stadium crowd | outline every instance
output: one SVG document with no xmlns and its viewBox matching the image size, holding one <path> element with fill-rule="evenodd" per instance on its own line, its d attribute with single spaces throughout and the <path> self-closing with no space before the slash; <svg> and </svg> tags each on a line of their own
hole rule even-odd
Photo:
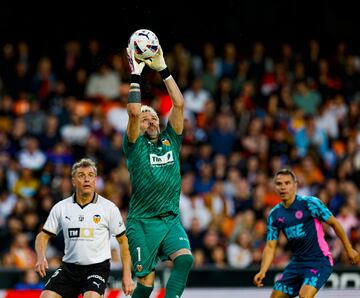
<svg viewBox="0 0 360 298">
<path fill-rule="evenodd" d="M 272 176 L 281 167 L 290 166 L 297 175 L 299 194 L 318 196 L 329 208 L 341 223 L 356 249 L 360 250 L 360 53 L 352 51 L 344 41 L 334 44 L 325 52 L 319 40 L 310 40 L 306 47 L 299 49 L 285 42 L 267 52 L 267 45 L 261 42 L 254 42 L 249 49 L 242 49 L 230 42 L 219 47 L 212 43 L 204 43 L 199 51 L 192 50 L 179 43 L 170 48 L 164 43 L 167 63 L 184 94 L 186 115 L 181 153 L 182 191 L 180 202 L 182 222 L 188 233 L 195 259 L 194 267 L 243 268 L 259 264 L 266 239 L 266 217 L 271 208 L 280 201 L 272 190 Z M 125 52 L 107 52 L 99 40 L 92 39 L 84 43 L 74 39 L 66 42 L 63 48 L 43 53 L 36 51 L 25 41 L 3 44 L 0 56 L 0 230 L 0 267 L 27 269 L 35 266 L 34 239 L 54 204 L 72 193 L 70 174 L 72 163 L 82 157 L 92 158 L 97 164 L 100 173 L 97 179 L 97 192 L 114 201 L 126 219 L 130 191 L 129 176 L 122 151 L 122 140 L 128 117 L 126 107 L 129 84 L 129 73 Z M 156 73 L 146 69 L 142 84 L 143 103 L 149 104 L 157 110 L 164 125 L 171 104 L 160 78 Z M 52 240 L 47 252 L 50 269 L 59 266 L 63 249 L 61 235 Z M 336 264 L 349 265 L 339 240 L 329 230 L 326 235 Z M 282 267 L 290 260 L 285 238 L 281 238 L 273 266 Z M 114 245 L 112 256 L 112 268 L 121 268 L 119 253 Z"/>
</svg>

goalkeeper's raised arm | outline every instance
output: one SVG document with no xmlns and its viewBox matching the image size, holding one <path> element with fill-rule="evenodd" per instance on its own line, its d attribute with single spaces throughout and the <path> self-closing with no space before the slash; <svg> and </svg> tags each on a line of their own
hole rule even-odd
<svg viewBox="0 0 360 298">
<path fill-rule="evenodd" d="M 127 112 L 128 110 L 129 119 L 127 127 L 127 137 L 131 143 L 135 143 L 140 134 L 140 125 L 141 103 L 141 95 L 140 84 L 141 74 L 144 67 L 145 63 L 141 61 L 140 62 L 135 58 L 134 54 L 134 50 L 127 48 L 127 55 L 131 72 L 131 81 L 129 93 L 128 97 Z"/>
<path fill-rule="evenodd" d="M 161 46 L 159 46 L 159 49 L 155 56 L 149 59 L 145 60 L 145 62 L 148 66 L 154 70 L 158 71 L 162 78 L 164 82 L 172 101 L 172 108 L 169 117 L 169 121 L 172 126 L 177 134 L 181 134 L 183 130 L 184 112 L 184 99 L 182 94 L 178 87 L 178 86 L 171 74 L 166 64 Z"/>
</svg>

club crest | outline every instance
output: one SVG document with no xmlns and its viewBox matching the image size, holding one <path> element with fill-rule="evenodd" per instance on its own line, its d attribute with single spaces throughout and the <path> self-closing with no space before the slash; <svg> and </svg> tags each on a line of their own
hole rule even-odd
<svg viewBox="0 0 360 298">
<path fill-rule="evenodd" d="M 93 221 L 96 225 L 97 224 L 101 221 L 101 216 L 97 214 L 93 216 Z"/>
</svg>

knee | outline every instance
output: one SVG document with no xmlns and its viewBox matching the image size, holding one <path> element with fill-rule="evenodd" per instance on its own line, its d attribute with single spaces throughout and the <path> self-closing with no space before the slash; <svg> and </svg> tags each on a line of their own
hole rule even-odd
<svg viewBox="0 0 360 298">
<path fill-rule="evenodd" d="M 194 261 L 194 257 L 190 254 L 183 254 L 185 255 L 181 255 L 175 258 L 174 262 L 174 266 L 181 268 L 183 270 L 190 270 L 192 266 Z"/>
<path fill-rule="evenodd" d="M 143 277 L 137 277 L 137 282 L 146 287 L 152 287 L 154 284 L 155 277 L 155 273 L 153 272 L 151 272 L 151 273 Z"/>
</svg>

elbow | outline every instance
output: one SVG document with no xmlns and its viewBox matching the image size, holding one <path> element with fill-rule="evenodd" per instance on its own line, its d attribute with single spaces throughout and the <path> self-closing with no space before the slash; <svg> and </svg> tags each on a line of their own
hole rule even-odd
<svg viewBox="0 0 360 298">
<path fill-rule="evenodd" d="M 184 101 L 182 100 L 178 101 L 175 101 L 172 103 L 173 107 L 179 110 L 184 110 Z"/>
</svg>

